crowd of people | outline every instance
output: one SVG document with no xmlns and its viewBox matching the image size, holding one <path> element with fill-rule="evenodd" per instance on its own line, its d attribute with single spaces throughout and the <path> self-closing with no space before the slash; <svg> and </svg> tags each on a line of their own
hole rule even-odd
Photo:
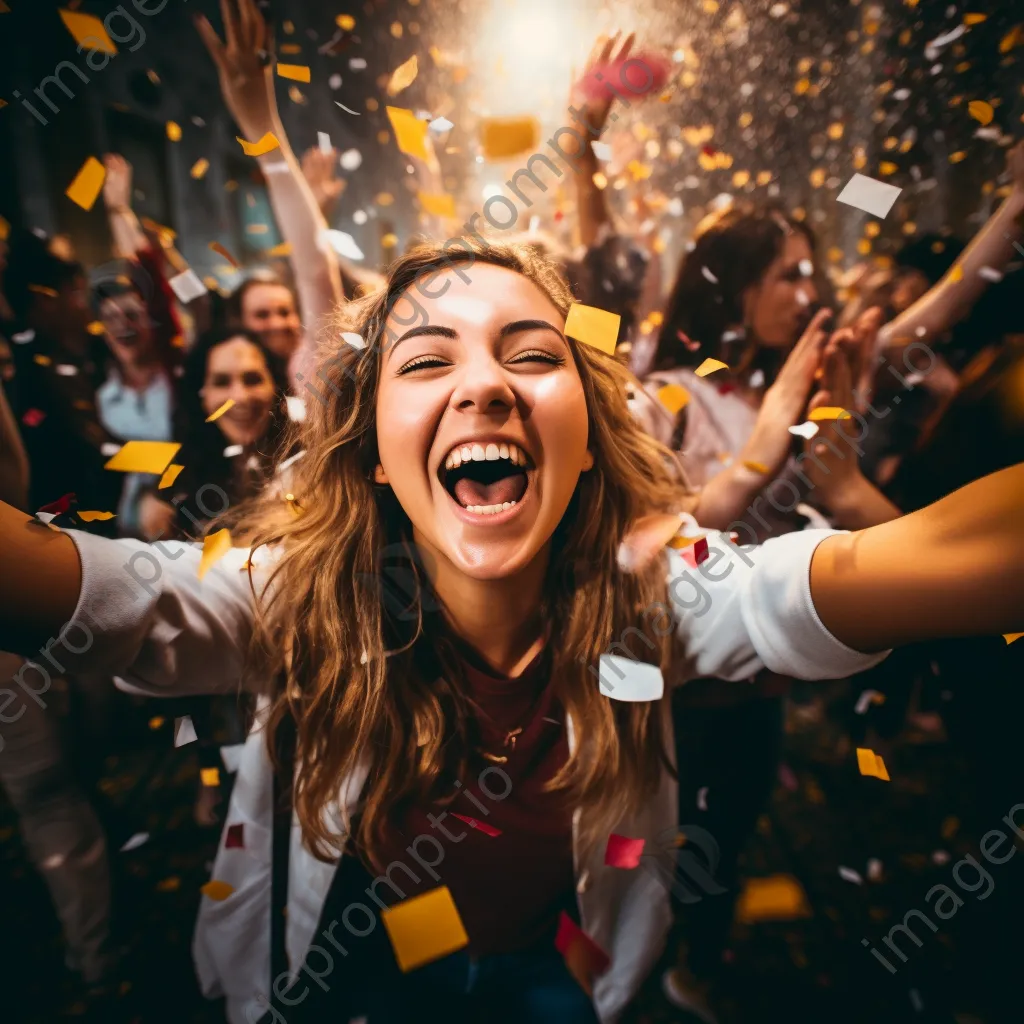
<svg viewBox="0 0 1024 1024">
<path fill-rule="evenodd" d="M 404 1021 L 443 995 L 445 1020 L 615 1021 L 658 961 L 669 927 L 668 892 L 606 861 L 608 834 L 645 839 L 650 856 L 672 823 L 689 820 L 715 836 L 720 896 L 678 913 L 687 952 L 663 977 L 670 1002 L 714 1023 L 716 975 L 732 924 L 740 858 L 778 778 L 784 702 L 794 679 L 850 679 L 851 701 L 869 688 L 885 698 L 865 721 L 879 745 L 897 734 L 923 687 L 952 692 L 950 730 L 976 770 L 978 798 L 1001 810 L 1015 801 L 1012 743 L 990 743 L 1015 718 L 1007 640 L 1022 624 L 1021 464 L 1024 460 L 1024 312 L 1016 291 L 1024 270 L 1024 143 L 1007 151 L 1007 196 L 972 240 L 936 234 L 910 241 L 888 268 L 864 265 L 837 284 L 821 272 L 814 233 L 782 208 L 737 201 L 707 214 L 664 292 L 660 248 L 612 217 L 591 147 L 575 162 L 577 248 L 539 231 L 445 248 L 443 235 L 422 239 L 391 267 L 370 272 L 324 246 L 338 153 L 294 155 L 275 105 L 266 26 L 252 0 L 229 0 L 225 39 L 198 19 L 229 109 L 247 140 L 274 132 L 280 147 L 258 158 L 290 260 L 290 279 L 253 267 L 234 293 L 182 302 L 168 283 L 184 264 L 170 237 L 145 229 L 132 210 L 132 167 L 109 154 L 102 196 L 119 262 L 93 283 L 65 240 L 14 231 L 0 246 L 0 498 L 3 515 L 0 671 L 8 688 L 57 636 L 66 684 L 102 704 L 106 691 L 187 698 L 201 769 L 222 768 L 221 746 L 245 743 L 239 768 L 197 778 L 196 821 L 224 831 L 212 875 L 232 894 L 204 900 L 194 951 L 203 992 L 226 999 L 231 1024 L 264 1019 Z M 42 699 L 1 715 L 0 778 L 63 928 L 68 965 L 99 1000 L 118 972 L 110 925 L 109 845 L 86 790 L 69 768 L 62 730 Z M 464 937 L 411 971 L 375 923 L 383 907 L 445 888 L 424 928 L 450 934 L 453 909 Z M 609 650 L 661 668 L 665 696 L 617 697 L 605 668 Z M 176 472 L 111 472 L 105 464 L 129 441 L 177 442 Z M 615 352 L 601 353 L 566 326 L 573 303 L 619 315 Z M 344 944 L 344 983 L 311 986 L 298 969 Z M 123 564 L 143 551 L 158 571 L 128 599 L 115 589 Z M 205 537 L 227 525 L 235 547 L 199 580 Z M 606 125 L 614 101 L 585 90 L 572 96 L 595 132 Z M 601 40 L 582 76 L 627 58 L 632 38 Z M 374 875 L 398 862 L 386 903 L 366 906 Z M 401 595 L 389 591 L 382 560 L 405 551 Z M 90 623 L 85 655 L 64 639 L 73 621 Z M 443 850 L 444 868 L 413 854 L 421 836 Z M 421 319 L 403 320 L 399 304 L 416 288 Z M 616 658 L 614 682 L 628 691 L 634 676 Z"/>
</svg>

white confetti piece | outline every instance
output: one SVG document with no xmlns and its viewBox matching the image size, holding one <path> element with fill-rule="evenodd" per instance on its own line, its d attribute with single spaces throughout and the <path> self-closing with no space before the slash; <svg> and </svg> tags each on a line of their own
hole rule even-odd
<svg viewBox="0 0 1024 1024">
<path fill-rule="evenodd" d="M 749 385 L 754 388 L 762 387 L 765 383 L 765 375 L 763 369 L 756 369 L 751 374 L 749 380 Z"/>
<path fill-rule="evenodd" d="M 339 256 L 353 260 L 362 260 L 365 256 L 351 235 L 335 229 L 326 229 L 324 236 L 327 243 Z"/>
<path fill-rule="evenodd" d="M 306 418 L 306 406 L 304 401 L 300 398 L 293 396 L 286 396 L 286 402 L 288 419 L 292 422 L 304 422 Z"/>
<path fill-rule="evenodd" d="M 11 334 L 11 341 L 15 344 L 27 344 L 31 342 L 35 339 L 35 331 L 31 329 L 22 332 Z"/>
<path fill-rule="evenodd" d="M 932 855 L 932 862 L 938 866 L 943 866 L 949 862 L 951 858 L 949 853 L 944 850 L 935 850 Z"/>
<path fill-rule="evenodd" d="M 934 61 L 945 47 L 959 38 L 966 32 L 967 26 L 961 23 L 960 25 L 948 32 L 940 35 L 926 44 L 924 50 L 925 58 L 930 61 Z"/>
<path fill-rule="evenodd" d="M 279 464 L 277 472 L 280 473 L 284 471 L 304 457 L 307 453 L 303 450 L 290 457 Z"/>
<path fill-rule="evenodd" d="M 175 720 L 174 746 L 177 748 L 188 744 L 197 741 L 197 736 L 194 725 L 190 716 L 183 716 Z"/>
<path fill-rule="evenodd" d="M 612 148 L 610 144 L 597 141 L 591 141 L 591 147 L 595 155 L 601 160 L 606 162 L 612 160 Z"/>
<path fill-rule="evenodd" d="M 801 275 L 808 278 L 813 276 L 814 272 L 814 267 L 813 262 L 809 259 L 803 259 L 799 261 L 798 268 Z"/>
<path fill-rule="evenodd" d="M 42 522 L 48 524 L 57 517 L 57 513 L 43 512 L 40 511 L 35 514 L 37 519 Z"/>
<path fill-rule="evenodd" d="M 350 69 L 357 71 L 366 69 L 367 64 L 366 60 L 362 58 L 350 58 L 349 65 Z"/>
<path fill-rule="evenodd" d="M 220 749 L 221 758 L 226 771 L 230 773 L 237 773 L 239 769 L 242 752 L 245 744 L 224 745 Z"/>
<path fill-rule="evenodd" d="M 117 454 L 121 449 L 122 445 L 112 442 L 106 442 L 101 445 L 100 452 L 102 456 L 111 457 Z"/>
<path fill-rule="evenodd" d="M 318 143 L 320 151 L 328 156 L 332 151 L 332 146 L 330 137 L 328 133 L 318 132 Z"/>
<path fill-rule="evenodd" d="M 867 876 L 870 881 L 875 882 L 880 881 L 883 875 L 883 866 L 882 861 L 876 858 L 871 858 L 867 863 Z"/>
<path fill-rule="evenodd" d="M 232 458 L 242 454 L 244 450 L 243 445 L 229 445 L 223 451 L 223 456 L 227 458 Z"/>
<path fill-rule="evenodd" d="M 353 223 L 359 226 L 365 225 L 368 220 L 368 216 L 365 210 L 359 209 L 354 211 L 352 217 Z"/>
<path fill-rule="evenodd" d="M 355 171 L 362 165 L 362 156 L 360 150 L 352 148 L 345 151 L 341 154 L 340 160 L 340 164 L 343 169 L 347 171 Z"/>
<path fill-rule="evenodd" d="M 615 655 L 601 655 L 599 663 L 600 692 L 604 695 L 616 700 L 632 702 L 650 701 L 660 699 L 664 692 L 664 681 L 661 670 L 658 666 Z"/>
<path fill-rule="evenodd" d="M 819 429 L 817 424 L 809 421 L 796 426 L 789 426 L 788 431 L 794 435 L 809 440 L 817 434 Z"/>
<path fill-rule="evenodd" d="M 837 201 L 857 208 L 884 220 L 903 189 L 862 174 L 856 173 L 838 195 Z"/>
<path fill-rule="evenodd" d="M 339 101 L 335 101 L 335 104 L 348 113 L 357 116 L 361 116 L 359 112 L 355 111 L 348 107 L 344 104 Z"/>
<path fill-rule="evenodd" d="M 343 332 L 341 336 L 346 343 L 354 349 L 361 350 L 366 348 L 366 343 L 362 337 L 357 333 L 351 332 Z"/>
<path fill-rule="evenodd" d="M 705 812 L 708 810 L 707 803 L 707 798 L 709 790 L 709 787 L 705 786 L 700 788 L 698 791 L 696 801 L 697 808 L 701 811 Z"/>
<path fill-rule="evenodd" d="M 857 701 L 854 709 L 856 714 L 861 715 L 865 714 L 875 699 L 882 696 L 878 691 L 871 689 L 866 689 L 860 695 Z"/>
<path fill-rule="evenodd" d="M 1000 282 L 1003 278 L 1003 274 L 994 268 L 987 266 L 983 266 L 978 269 L 978 275 L 984 279 L 991 282 L 996 283 Z"/>
<path fill-rule="evenodd" d="M 846 881 L 859 885 L 863 885 L 863 880 L 860 874 L 856 871 L 850 868 L 841 865 L 838 870 L 841 878 Z"/>
<path fill-rule="evenodd" d="M 717 284 L 719 283 L 718 279 L 710 269 L 702 265 L 701 270 L 702 276 L 712 284 Z"/>
<path fill-rule="evenodd" d="M 150 837 L 148 832 L 135 833 L 120 849 L 120 852 L 128 852 L 141 846 L 147 842 Z"/>
<path fill-rule="evenodd" d="M 330 89 L 335 91 L 341 87 L 342 83 L 342 76 L 336 73 L 329 76 L 328 82 Z"/>
<path fill-rule="evenodd" d="M 193 270 L 191 268 L 169 279 L 168 283 L 181 303 L 186 305 L 207 293 L 207 288 Z"/>
<path fill-rule="evenodd" d="M 442 116 L 430 121 L 427 129 L 437 134 L 442 134 L 453 129 L 455 125 L 448 119 Z"/>
</svg>

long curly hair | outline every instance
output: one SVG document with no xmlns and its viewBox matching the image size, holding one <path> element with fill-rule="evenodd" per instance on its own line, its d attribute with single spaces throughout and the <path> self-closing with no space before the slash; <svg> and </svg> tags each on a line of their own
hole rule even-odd
<svg viewBox="0 0 1024 1024">
<path fill-rule="evenodd" d="M 472 724 L 449 624 L 413 549 L 411 522 L 390 490 L 372 483 L 377 454 L 375 408 L 387 316 L 398 300 L 413 301 L 411 286 L 439 270 L 452 269 L 467 281 L 473 262 L 497 265 L 523 275 L 543 291 L 564 316 L 574 300 L 556 266 L 529 246 L 467 244 L 458 252 L 431 244 L 409 252 L 392 265 L 385 290 L 341 309 L 320 351 L 320 399 L 307 398 L 308 415 L 300 430 L 305 456 L 290 469 L 287 500 L 269 490 L 241 513 L 246 542 L 279 549 L 258 607 L 255 643 L 279 682 L 266 728 L 272 756 L 278 749 L 278 730 L 292 720 L 296 736 L 295 805 L 306 845 L 323 860 L 336 858 L 344 842 L 328 822 L 343 779 L 367 762 L 370 770 L 354 823 L 345 822 L 364 861 L 380 869 L 375 855 L 386 818 L 403 801 L 438 800 L 465 768 Z M 628 703 L 605 698 L 591 669 L 612 643 L 651 629 L 644 616 L 658 620 L 639 655 L 660 664 L 667 675 L 675 656 L 664 563 L 631 576 L 617 566 L 617 552 L 628 527 L 639 515 L 681 508 L 686 491 L 670 452 L 641 431 L 627 409 L 626 391 L 633 378 L 617 360 L 570 339 L 570 348 L 585 391 L 594 468 L 582 476 L 552 542 L 542 610 L 550 627 L 551 682 L 579 737 L 573 756 L 550 784 L 593 812 L 584 842 L 597 843 L 630 808 L 657 790 L 665 766 L 663 702 Z M 409 550 L 405 605 L 386 600 L 377 582 L 395 550 Z M 340 339 L 343 330 L 360 333 L 366 348 L 355 348 Z"/>
</svg>

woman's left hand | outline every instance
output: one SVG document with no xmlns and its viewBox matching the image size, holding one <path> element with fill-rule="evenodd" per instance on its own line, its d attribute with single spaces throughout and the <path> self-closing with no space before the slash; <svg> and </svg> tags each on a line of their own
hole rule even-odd
<svg viewBox="0 0 1024 1024">
<path fill-rule="evenodd" d="M 301 167 L 305 178 L 311 189 L 321 211 L 328 218 L 344 189 L 347 183 L 337 173 L 339 157 L 338 151 L 332 148 L 326 152 L 317 147 L 312 147 L 303 154 L 301 161 Z"/>
</svg>

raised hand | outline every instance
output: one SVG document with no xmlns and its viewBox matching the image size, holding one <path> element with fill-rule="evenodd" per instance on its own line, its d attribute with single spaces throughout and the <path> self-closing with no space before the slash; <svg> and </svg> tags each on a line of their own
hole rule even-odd
<svg viewBox="0 0 1024 1024">
<path fill-rule="evenodd" d="M 106 170 L 102 193 L 106 208 L 111 212 L 130 209 L 132 205 L 132 168 L 130 164 L 124 157 L 117 154 L 106 154 L 103 159 L 104 166 Z"/>
<path fill-rule="evenodd" d="M 338 199 L 346 187 L 346 182 L 337 173 L 339 153 L 333 148 L 326 152 L 317 147 L 312 147 L 305 152 L 301 159 L 302 172 L 322 213 L 328 219 Z"/>
<path fill-rule="evenodd" d="M 579 77 L 574 76 L 570 97 L 571 105 L 580 113 L 594 133 L 598 134 L 606 125 L 614 97 L 608 89 L 597 90 L 584 88 L 584 83 L 598 69 L 609 64 L 624 61 L 629 55 L 635 40 L 635 34 L 631 33 L 619 44 L 621 33 L 617 31 L 610 37 L 599 37 L 592 50 L 582 73 Z"/>
</svg>

